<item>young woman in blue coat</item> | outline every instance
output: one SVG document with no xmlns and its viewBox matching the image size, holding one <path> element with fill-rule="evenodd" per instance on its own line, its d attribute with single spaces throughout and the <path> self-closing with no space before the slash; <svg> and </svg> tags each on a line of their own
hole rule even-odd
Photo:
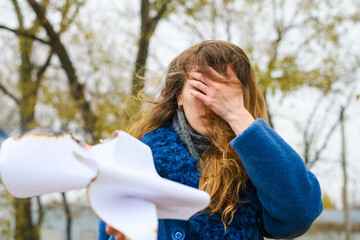
<svg viewBox="0 0 360 240">
<path fill-rule="evenodd" d="M 315 176 L 307 170 L 301 158 L 267 123 L 267 114 L 264 98 L 257 84 L 254 71 L 249 59 L 242 49 L 232 43 L 221 41 L 205 41 L 194 45 L 183 52 L 170 63 L 165 79 L 165 85 L 157 101 L 151 101 L 140 94 L 144 101 L 151 102 L 150 106 L 131 129 L 130 133 L 144 142 L 152 149 L 155 166 L 160 176 L 208 192 L 211 197 L 211 202 L 207 209 L 197 214 L 187 221 L 163 219 L 159 220 L 158 239 L 164 240 L 201 239 L 235 239 L 239 240 L 269 238 L 294 238 L 305 233 L 322 210 L 321 194 L 319 184 Z M 112 239 L 118 240 L 126 238 L 123 234 L 99 220 L 99 240 Z"/>
</svg>

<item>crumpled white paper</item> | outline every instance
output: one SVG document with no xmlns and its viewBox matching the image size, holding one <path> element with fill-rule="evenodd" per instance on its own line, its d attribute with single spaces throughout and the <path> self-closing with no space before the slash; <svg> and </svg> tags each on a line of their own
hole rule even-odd
<svg viewBox="0 0 360 240">
<path fill-rule="evenodd" d="M 119 131 L 115 137 L 103 143 L 92 146 L 79 144 L 70 134 L 56 136 L 48 134 L 30 133 L 18 138 L 10 138 L 2 143 L 0 154 L 0 174 L 2 181 L 9 192 L 16 197 L 21 198 L 31 197 L 54 192 L 65 192 L 70 190 L 87 188 L 90 204 L 96 214 L 105 222 L 125 234 L 127 238 L 138 240 L 157 239 L 157 232 L 158 218 L 188 220 L 191 216 L 207 207 L 210 201 L 208 193 L 160 177 L 155 170 L 151 150 L 148 146 L 125 132 Z"/>
</svg>

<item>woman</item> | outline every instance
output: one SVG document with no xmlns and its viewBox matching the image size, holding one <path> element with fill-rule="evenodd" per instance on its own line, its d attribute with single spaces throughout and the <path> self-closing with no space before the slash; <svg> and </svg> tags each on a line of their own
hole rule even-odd
<svg viewBox="0 0 360 240">
<path fill-rule="evenodd" d="M 203 41 L 184 51 L 170 63 L 164 87 L 158 100 L 153 102 L 151 106 L 129 132 L 152 148 L 156 169 L 162 177 L 206 191 L 211 197 L 209 208 L 186 221 L 174 220 L 159 220 L 158 239 L 258 239 L 264 236 L 272 238 L 293 238 L 305 233 L 322 210 L 321 194 L 319 185 L 315 176 L 305 168 L 303 161 L 293 149 L 276 133 L 267 124 L 267 114 L 264 99 L 255 79 L 255 75 L 248 56 L 237 46 L 225 41 Z M 117 239 L 125 239 L 121 233 L 99 221 L 99 239 L 108 239 L 111 234 Z"/>
</svg>

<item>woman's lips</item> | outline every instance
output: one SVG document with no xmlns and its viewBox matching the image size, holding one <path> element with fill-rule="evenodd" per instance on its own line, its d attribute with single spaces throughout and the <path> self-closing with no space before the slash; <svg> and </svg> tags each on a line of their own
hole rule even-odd
<svg viewBox="0 0 360 240">
<path fill-rule="evenodd" d="M 202 120 L 205 125 L 212 125 L 213 121 L 210 119 L 206 117 L 202 117 Z"/>
</svg>

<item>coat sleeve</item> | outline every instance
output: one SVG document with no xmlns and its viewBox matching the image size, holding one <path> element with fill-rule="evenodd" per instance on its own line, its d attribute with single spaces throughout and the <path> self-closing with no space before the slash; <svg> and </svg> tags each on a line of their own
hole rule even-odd
<svg viewBox="0 0 360 240">
<path fill-rule="evenodd" d="M 96 240 L 114 240 L 113 236 L 109 236 L 105 231 L 106 225 L 101 219 L 98 219 L 98 239 Z"/>
<path fill-rule="evenodd" d="M 262 206 L 262 221 L 265 232 L 265 236 L 269 237 L 282 238 L 296 237 L 306 232 L 311 226 L 313 222 L 320 214 L 322 210 L 321 192 L 319 184 L 314 174 L 307 170 L 303 161 L 297 153 L 269 126 L 262 119 L 258 119 L 241 134 L 231 141 L 231 145 L 239 156 L 244 167 L 257 190 L 258 197 Z"/>
</svg>

